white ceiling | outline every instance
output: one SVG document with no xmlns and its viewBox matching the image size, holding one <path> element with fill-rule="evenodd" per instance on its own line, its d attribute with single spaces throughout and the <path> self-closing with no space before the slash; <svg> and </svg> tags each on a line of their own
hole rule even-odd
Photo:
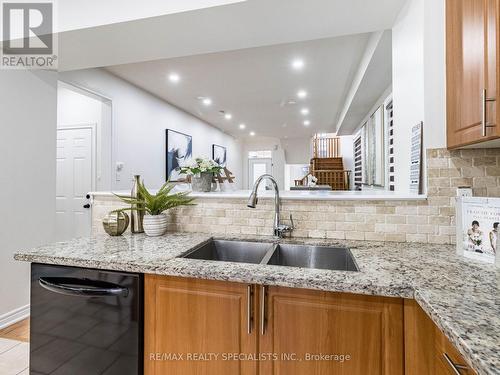
<svg viewBox="0 0 500 375">
<path fill-rule="evenodd" d="M 147 18 L 196 10 L 245 1 L 247 0 L 145 0 L 139 1 L 135 0 L 61 0 L 57 2 L 57 32 L 81 29 Z"/>
<path fill-rule="evenodd" d="M 59 33 L 59 67 L 61 71 L 114 65 L 234 50 L 378 31 L 392 28 L 394 23 L 406 0 L 253 0 L 164 15 L 176 9 L 160 5 L 159 0 L 134 1 L 134 5 L 142 9 L 137 11 L 133 20 Z M 133 17 L 134 9 L 129 0 L 116 8 L 108 9 L 102 0 L 96 1 L 69 0 L 67 11 L 62 15 L 67 23 L 75 23 L 65 28 L 79 28 L 83 22 L 93 26 L 104 22 L 111 23 L 117 20 L 125 20 Z M 191 5 L 210 5 L 211 0 L 185 0 Z M 141 18 L 153 14 L 157 17 Z M 116 12 L 116 16 L 109 15 L 111 11 Z M 155 11 L 147 12 L 150 7 Z"/>
<path fill-rule="evenodd" d="M 339 117 L 336 129 L 338 135 L 351 135 L 360 127 L 361 123 L 367 116 L 372 114 L 366 113 L 372 108 L 383 93 L 392 86 L 392 34 L 390 30 L 378 33 L 373 33 L 361 65 L 348 95 L 344 109 Z"/>
<path fill-rule="evenodd" d="M 334 38 L 186 57 L 108 67 L 107 70 L 176 106 L 208 122 L 237 137 L 247 136 L 250 131 L 255 131 L 257 135 L 284 138 L 285 134 L 291 138 L 308 136 L 316 132 L 334 131 L 336 122 L 366 47 L 370 34 L 360 34 Z M 306 65 L 300 72 L 291 68 L 291 61 L 300 57 Z M 168 74 L 176 72 L 181 78 L 180 82 L 174 84 L 168 80 Z M 209 107 L 205 107 L 197 97 L 210 97 L 214 103 Z M 295 95 L 300 88 L 308 92 L 307 98 L 301 100 Z M 231 113 L 234 117 L 229 121 L 220 114 L 221 110 Z M 308 108 L 311 115 L 305 116 L 300 113 L 301 108 Z M 309 127 L 302 125 L 305 119 L 312 121 Z M 238 128 L 240 123 L 246 123 L 245 131 Z M 292 98 L 297 104 L 287 104 Z"/>
</svg>

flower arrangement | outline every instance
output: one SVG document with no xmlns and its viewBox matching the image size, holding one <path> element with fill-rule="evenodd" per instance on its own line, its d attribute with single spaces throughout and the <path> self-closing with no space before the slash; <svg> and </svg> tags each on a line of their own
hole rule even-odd
<svg viewBox="0 0 500 375">
<path fill-rule="evenodd" d="M 180 168 L 180 172 L 192 176 L 196 176 L 202 173 L 216 173 L 220 172 L 223 168 L 213 160 L 207 158 L 197 157 L 191 162 L 187 165 Z"/>
</svg>

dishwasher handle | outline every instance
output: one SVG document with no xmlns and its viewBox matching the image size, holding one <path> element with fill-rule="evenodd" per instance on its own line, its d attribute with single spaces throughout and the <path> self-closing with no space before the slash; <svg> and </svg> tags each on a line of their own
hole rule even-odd
<svg viewBox="0 0 500 375">
<path fill-rule="evenodd" d="M 71 296 L 92 297 L 119 296 L 127 297 L 129 293 L 129 289 L 109 282 L 98 280 L 92 280 L 84 278 L 56 277 L 39 277 L 39 285 L 45 289 L 55 293 Z"/>
</svg>

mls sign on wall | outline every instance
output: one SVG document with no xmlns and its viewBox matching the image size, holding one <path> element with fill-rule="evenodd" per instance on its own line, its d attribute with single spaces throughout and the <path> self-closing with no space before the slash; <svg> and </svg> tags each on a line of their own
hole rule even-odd
<svg viewBox="0 0 500 375">
<path fill-rule="evenodd" d="M 57 43 L 55 31 L 55 3 L 50 1 L 30 2 L 26 2 L 18 1 L 14 2 L 6 1 L 0 1 L 0 12 L 1 28 L 3 44 L 0 50 L 0 67 L 4 69 L 34 69 L 57 70 Z"/>
</svg>

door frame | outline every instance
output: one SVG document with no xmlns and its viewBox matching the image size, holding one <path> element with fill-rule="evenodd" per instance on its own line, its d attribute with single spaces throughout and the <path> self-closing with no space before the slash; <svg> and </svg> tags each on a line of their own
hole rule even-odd
<svg viewBox="0 0 500 375">
<path fill-rule="evenodd" d="M 96 142 L 94 149 L 95 163 L 96 168 L 94 173 L 95 181 L 93 185 L 93 190 L 97 190 L 97 177 L 100 176 L 101 190 L 113 190 L 114 183 L 116 183 L 116 166 L 114 150 L 116 149 L 114 136 L 115 132 L 114 125 L 114 114 L 113 99 L 100 92 L 86 87 L 78 83 L 59 77 L 58 82 L 66 86 L 74 92 L 94 99 L 100 101 L 103 109 L 106 108 L 109 112 L 107 117 L 102 117 L 100 122 L 99 133 L 97 127 L 94 131 Z M 107 141 L 107 135 L 109 135 L 109 150 L 104 152 L 105 141 Z M 109 184 L 105 183 L 109 177 Z M 109 155 L 109 160 L 106 159 Z M 82 124 L 75 124 L 77 126 Z M 98 154 L 99 149 L 101 152 Z"/>
<path fill-rule="evenodd" d="M 254 175 L 251 166 L 252 161 L 260 161 L 265 162 L 269 161 L 270 163 L 271 170 L 266 172 L 272 175 L 273 173 L 273 161 L 272 157 L 270 158 L 248 158 L 248 173 L 247 177 L 248 181 L 248 189 L 252 189 L 253 185 L 253 178 L 249 178 Z M 266 182 L 266 187 L 269 183 L 267 180 Z"/>
<path fill-rule="evenodd" d="M 92 191 L 96 191 L 96 187 L 97 175 L 96 177 L 97 169 L 97 154 L 96 156 L 97 148 L 97 130 L 96 132 L 97 124 L 95 123 L 90 123 L 86 124 L 78 124 L 58 127 L 56 132 L 68 130 L 91 129 L 91 187 Z"/>
</svg>

